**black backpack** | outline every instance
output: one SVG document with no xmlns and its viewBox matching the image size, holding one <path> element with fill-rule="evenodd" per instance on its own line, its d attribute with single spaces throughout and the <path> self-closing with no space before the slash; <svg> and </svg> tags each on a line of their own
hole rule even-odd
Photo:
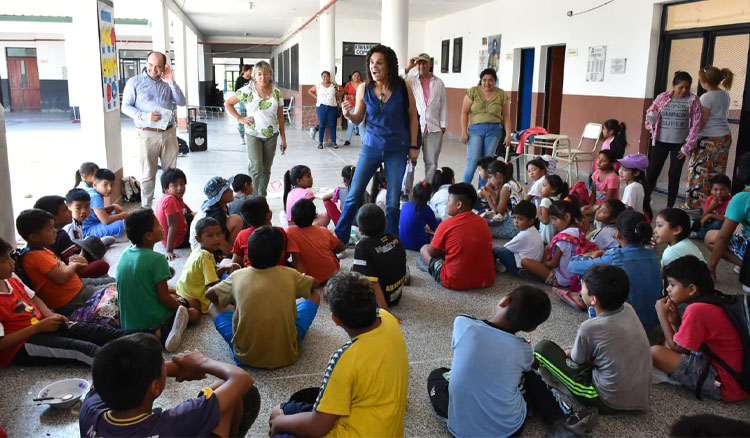
<svg viewBox="0 0 750 438">
<path fill-rule="evenodd" d="M 712 361 L 716 363 L 730 373 L 745 392 L 750 392 L 750 295 L 728 295 L 716 290 L 714 294 L 701 295 L 693 301 L 711 304 L 722 307 L 729 319 L 738 331 L 743 349 L 742 370 L 735 370 L 720 357 L 713 352 L 705 343 L 700 347 L 700 351 L 708 361 L 707 365 L 701 373 L 696 388 L 696 398 L 701 399 L 701 389 L 707 377 Z"/>
<path fill-rule="evenodd" d="M 45 248 L 26 247 L 20 250 L 17 250 L 12 253 L 12 257 L 15 262 L 15 273 L 22 281 L 26 286 L 33 290 L 34 287 L 28 275 L 23 267 L 23 257 L 30 252 L 36 250 L 41 250 Z"/>
</svg>

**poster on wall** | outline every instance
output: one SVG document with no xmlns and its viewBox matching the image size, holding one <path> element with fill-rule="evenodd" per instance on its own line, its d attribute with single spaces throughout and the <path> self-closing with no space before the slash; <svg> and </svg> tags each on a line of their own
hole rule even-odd
<svg viewBox="0 0 750 438">
<path fill-rule="evenodd" d="M 491 68 L 498 72 L 500 56 L 500 46 L 501 34 L 493 35 L 487 37 L 488 41 L 488 60 L 484 67 L 481 68 L 480 71 L 486 68 Z"/>
<path fill-rule="evenodd" d="M 111 0 L 98 0 L 98 12 L 99 34 L 101 66 L 103 95 L 104 108 L 106 112 L 117 110 L 119 106 L 119 87 L 118 78 L 119 74 L 118 70 L 113 4 Z"/>
<path fill-rule="evenodd" d="M 489 54 L 487 49 L 481 49 L 479 52 L 479 67 L 478 71 L 480 72 L 487 68 L 489 59 Z"/>
<path fill-rule="evenodd" d="M 612 58 L 611 63 L 610 74 L 626 74 L 626 68 L 627 58 Z"/>
<path fill-rule="evenodd" d="M 586 82 L 599 82 L 603 81 L 606 56 L 606 46 L 593 46 L 588 48 L 588 59 L 586 77 Z"/>
</svg>

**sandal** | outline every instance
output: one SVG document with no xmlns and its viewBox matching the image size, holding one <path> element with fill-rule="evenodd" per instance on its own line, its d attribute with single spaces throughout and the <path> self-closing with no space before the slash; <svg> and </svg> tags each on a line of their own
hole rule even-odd
<svg viewBox="0 0 750 438">
<path fill-rule="evenodd" d="M 324 147 L 325 146 L 321 143 L 319 143 L 318 148 L 319 149 L 323 149 Z"/>
<path fill-rule="evenodd" d="M 574 292 L 554 287 L 552 289 L 555 294 L 566 304 L 577 310 L 582 311 L 586 310 L 586 306 L 574 299 L 571 295 Z"/>
</svg>

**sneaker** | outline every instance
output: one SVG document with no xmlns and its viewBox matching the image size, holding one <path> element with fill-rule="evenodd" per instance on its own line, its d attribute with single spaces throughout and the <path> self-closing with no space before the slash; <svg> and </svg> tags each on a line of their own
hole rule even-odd
<svg viewBox="0 0 750 438">
<path fill-rule="evenodd" d="M 313 139 L 315 138 L 315 128 L 310 128 L 309 133 L 309 134 L 312 140 Z"/>
<path fill-rule="evenodd" d="M 348 141 L 348 140 L 344 142 L 344 146 L 349 146 L 351 144 L 350 141 Z"/>
<path fill-rule="evenodd" d="M 537 279 L 531 272 L 525 269 L 521 268 L 518 272 L 518 275 L 522 280 L 527 281 L 533 281 Z"/>
<path fill-rule="evenodd" d="M 318 149 L 323 149 L 324 147 L 322 143 L 319 143 L 318 145 Z"/>
<path fill-rule="evenodd" d="M 586 411 L 583 411 L 575 415 L 570 415 L 565 418 L 564 427 L 576 436 L 587 436 L 591 433 L 598 422 L 598 418 L 599 414 L 597 408 L 590 408 Z"/>
<path fill-rule="evenodd" d="M 495 270 L 500 273 L 503 273 L 507 271 L 507 267 L 499 260 L 495 260 Z"/>
<path fill-rule="evenodd" d="M 181 305 L 176 312 L 174 319 L 173 324 L 165 343 L 165 350 L 170 353 L 176 351 L 179 347 L 181 343 L 183 334 L 189 320 L 188 309 Z"/>
<path fill-rule="evenodd" d="M 402 194 L 400 197 L 400 202 L 408 202 L 409 200 L 409 196 L 406 194 Z"/>
<path fill-rule="evenodd" d="M 736 274 L 740 274 L 741 270 L 741 266 L 734 266 L 733 270 Z"/>
<path fill-rule="evenodd" d="M 689 238 L 693 239 L 697 239 L 698 237 L 697 233 L 694 231 L 692 231 L 689 236 Z"/>
<path fill-rule="evenodd" d="M 243 145 L 246 145 L 246 142 L 244 136 L 239 137 L 241 138 L 241 143 L 239 144 Z"/>
<path fill-rule="evenodd" d="M 116 238 L 112 236 L 105 236 L 101 238 L 101 240 L 105 247 L 108 248 L 110 247 L 116 242 Z"/>
<path fill-rule="evenodd" d="M 339 145 L 337 143 L 333 142 L 331 145 L 332 148 L 337 149 L 339 148 Z"/>
</svg>

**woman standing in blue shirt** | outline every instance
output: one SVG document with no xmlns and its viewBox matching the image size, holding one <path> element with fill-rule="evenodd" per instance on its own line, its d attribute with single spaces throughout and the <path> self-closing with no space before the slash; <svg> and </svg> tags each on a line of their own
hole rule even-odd
<svg viewBox="0 0 750 438">
<path fill-rule="evenodd" d="M 599 251 L 594 252 L 595 258 L 586 255 L 576 256 L 569 263 L 568 270 L 574 274 L 583 275 L 589 267 L 595 264 L 608 264 L 620 267 L 627 273 L 630 283 L 630 291 L 626 302 L 632 306 L 641 322 L 647 332 L 660 325 L 655 310 L 655 302 L 662 297 L 662 284 L 660 260 L 653 249 L 644 247 L 650 242 L 653 232 L 645 216 L 632 210 L 626 210 L 617 217 L 616 225 L 617 231 L 616 237 L 621 247 L 609 250 L 605 252 Z"/>
<path fill-rule="evenodd" d="M 371 47 L 367 55 L 367 82 L 360 85 L 357 90 L 355 104 L 353 113 L 351 103 L 345 100 L 342 104 L 343 115 L 352 123 L 359 124 L 365 118 L 369 129 L 356 166 L 356 171 L 335 232 L 340 241 L 348 243 L 352 224 L 356 216 L 360 200 L 368 183 L 381 163 L 384 163 L 387 181 L 387 198 L 386 205 L 387 231 L 398 235 L 400 208 L 400 190 L 406 166 L 407 156 L 415 165 L 419 152 L 417 144 L 418 122 L 414 98 L 410 85 L 398 75 L 398 63 L 395 53 L 391 48 L 381 45 Z"/>
</svg>

